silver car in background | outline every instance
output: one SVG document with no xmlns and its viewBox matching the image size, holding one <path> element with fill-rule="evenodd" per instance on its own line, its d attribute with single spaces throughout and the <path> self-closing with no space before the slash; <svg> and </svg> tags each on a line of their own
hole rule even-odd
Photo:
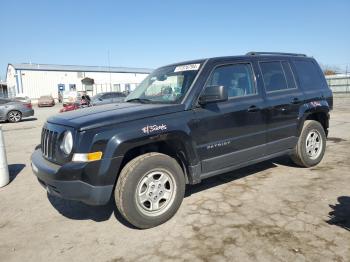
<svg viewBox="0 0 350 262">
<path fill-rule="evenodd" d="M 25 117 L 29 117 L 34 115 L 34 111 L 32 107 L 31 103 L 26 103 L 19 101 L 4 98 L 0 98 L 0 120 L 3 121 L 8 121 L 12 123 L 15 123 L 21 121 L 21 119 Z"/>
<path fill-rule="evenodd" d="M 27 103 L 31 103 L 31 99 L 27 96 L 17 96 L 12 100 L 22 101 L 20 102 Z"/>
<path fill-rule="evenodd" d="M 93 106 L 100 105 L 108 104 L 113 103 L 119 103 L 124 102 L 126 96 L 124 93 L 120 92 L 103 92 L 105 93 L 100 93 L 96 95 L 91 98 L 91 103 Z"/>
</svg>

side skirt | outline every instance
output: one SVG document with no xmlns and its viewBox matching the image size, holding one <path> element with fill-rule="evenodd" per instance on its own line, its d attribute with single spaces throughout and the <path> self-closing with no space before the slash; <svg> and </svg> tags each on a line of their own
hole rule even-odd
<svg viewBox="0 0 350 262">
<path fill-rule="evenodd" d="M 287 150 L 276 153 L 264 156 L 260 158 L 241 163 L 237 165 L 231 166 L 221 169 L 213 171 L 206 173 L 202 173 L 199 177 L 200 180 L 211 177 L 217 175 L 229 172 L 235 170 L 251 165 L 261 162 L 271 159 L 281 156 L 290 154 L 292 152 L 292 148 Z"/>
</svg>

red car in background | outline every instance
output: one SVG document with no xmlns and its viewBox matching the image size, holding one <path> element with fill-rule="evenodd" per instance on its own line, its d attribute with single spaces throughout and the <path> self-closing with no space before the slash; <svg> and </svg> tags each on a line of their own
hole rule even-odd
<svg viewBox="0 0 350 262">
<path fill-rule="evenodd" d="M 65 105 L 63 108 L 61 108 L 59 112 L 61 113 L 64 112 L 76 110 L 80 108 L 80 104 L 78 103 L 73 103 Z"/>
<path fill-rule="evenodd" d="M 60 113 L 70 111 L 76 110 L 80 108 L 83 108 L 91 106 L 90 101 L 90 97 L 86 95 L 83 95 L 81 99 L 77 102 L 72 103 L 64 105 L 64 106 L 60 111 Z"/>
</svg>

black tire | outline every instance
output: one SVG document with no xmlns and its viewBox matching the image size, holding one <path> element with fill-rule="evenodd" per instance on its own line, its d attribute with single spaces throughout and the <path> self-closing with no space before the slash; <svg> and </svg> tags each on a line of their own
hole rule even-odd
<svg viewBox="0 0 350 262">
<path fill-rule="evenodd" d="M 185 189 L 185 179 L 184 174 L 180 166 L 176 160 L 164 154 L 153 152 L 139 156 L 127 163 L 121 172 L 117 182 L 114 194 L 117 207 L 124 218 L 135 227 L 143 229 L 154 227 L 163 223 L 170 219 L 177 211 L 181 204 L 184 197 Z M 144 188 L 144 196 L 154 195 L 148 198 L 158 197 L 158 203 L 161 209 L 157 212 L 147 210 L 148 206 L 153 207 L 152 200 L 147 200 L 142 204 L 140 204 L 139 197 L 140 191 Z M 166 174 L 163 177 L 169 177 L 167 184 L 162 187 L 156 184 L 154 189 L 154 178 L 156 178 L 157 172 Z M 161 199 L 165 195 L 166 187 L 173 191 L 169 200 Z M 147 184 L 147 187 L 143 187 L 149 178 L 152 184 Z M 165 188 L 162 196 L 162 194 L 161 188 Z"/>
<path fill-rule="evenodd" d="M 22 113 L 20 111 L 16 110 L 12 110 L 8 112 L 7 116 L 7 120 L 12 123 L 16 123 L 21 121 L 22 117 Z"/>
<path fill-rule="evenodd" d="M 322 159 L 324 155 L 326 147 L 326 135 L 324 130 L 322 126 L 319 122 L 312 120 L 305 120 L 297 145 L 295 147 L 291 156 L 292 161 L 297 165 L 303 167 L 311 167 L 317 165 Z M 313 131 L 316 134 L 320 141 L 322 146 L 315 154 L 315 156 L 310 156 L 312 151 L 307 149 L 307 139 L 310 134 L 311 136 Z"/>
</svg>

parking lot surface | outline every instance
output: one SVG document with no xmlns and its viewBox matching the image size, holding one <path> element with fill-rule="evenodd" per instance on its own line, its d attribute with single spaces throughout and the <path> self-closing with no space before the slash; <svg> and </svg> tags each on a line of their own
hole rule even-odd
<svg viewBox="0 0 350 262">
<path fill-rule="evenodd" d="M 188 187 L 184 201 L 175 217 L 163 225 L 147 230 L 137 230 L 124 221 L 116 210 L 112 202 L 107 206 L 93 207 L 77 202 L 63 200 L 48 195 L 37 181 L 30 168 L 30 156 L 40 139 L 41 127 L 48 116 L 58 112 L 59 107 L 49 108 L 35 108 L 35 117 L 16 124 L 3 123 L 7 154 L 11 177 L 10 185 L 0 189 L 0 261 L 163 261 L 167 260 L 184 261 L 350 261 L 350 97 L 335 97 L 335 106 L 331 116 L 330 130 L 325 157 L 319 166 L 307 169 L 295 167 L 286 156 L 205 180 L 201 184 Z"/>
</svg>

